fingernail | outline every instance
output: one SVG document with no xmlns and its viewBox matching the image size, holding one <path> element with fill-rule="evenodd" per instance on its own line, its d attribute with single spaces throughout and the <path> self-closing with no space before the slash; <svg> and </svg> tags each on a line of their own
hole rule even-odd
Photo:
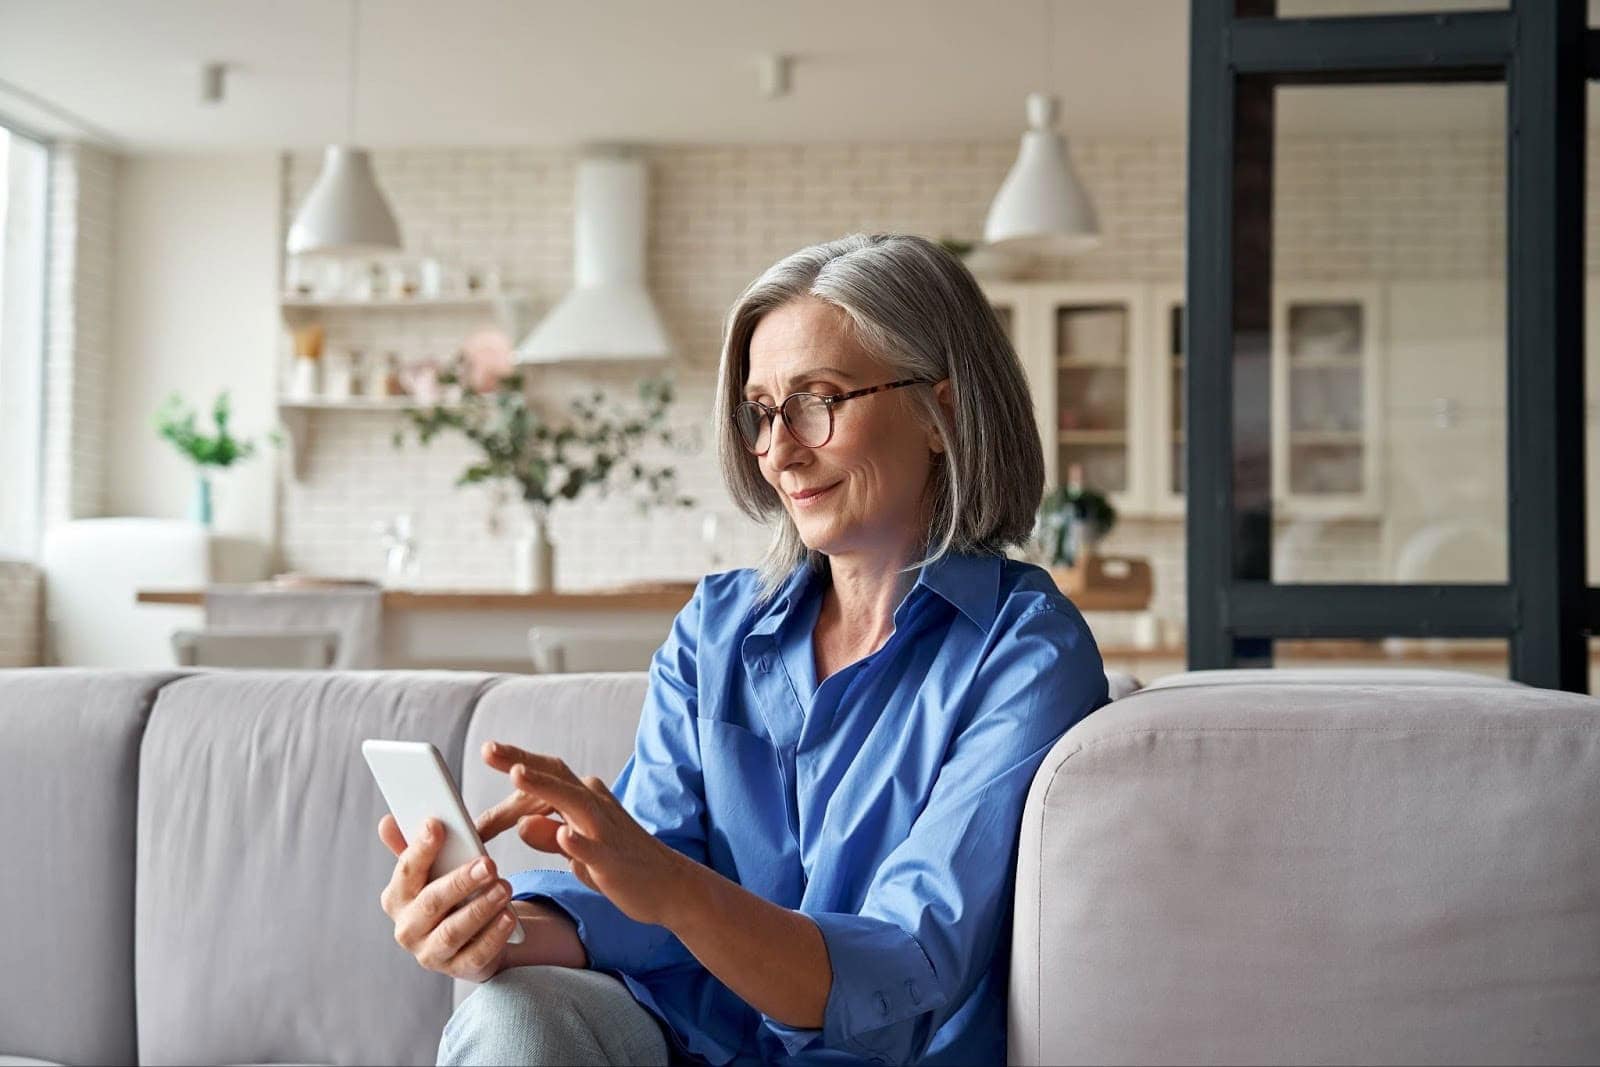
<svg viewBox="0 0 1600 1067">
<path fill-rule="evenodd" d="M 501 913 L 497 920 L 498 925 L 503 928 L 509 927 L 513 921 L 513 917 L 509 914 L 505 913 Z"/>
<path fill-rule="evenodd" d="M 475 879 L 482 879 L 487 877 L 489 872 L 488 861 L 485 859 L 479 859 L 474 865 L 471 873 Z"/>
<path fill-rule="evenodd" d="M 495 886 L 490 892 L 490 897 L 497 902 L 505 900 L 509 895 L 509 889 L 503 884 Z"/>
</svg>

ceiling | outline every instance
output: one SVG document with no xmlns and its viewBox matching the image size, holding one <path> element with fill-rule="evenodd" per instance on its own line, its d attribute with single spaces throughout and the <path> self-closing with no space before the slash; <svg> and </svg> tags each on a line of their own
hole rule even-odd
<svg viewBox="0 0 1600 1067">
<path fill-rule="evenodd" d="M 1180 136 L 1186 120 L 1188 0 L 811 0 L 804 5 L 728 0 L 368 0 L 362 5 L 354 140 L 373 146 L 546 145 L 599 141 L 672 142 L 779 142 L 1012 138 L 1022 131 L 1024 94 L 1048 86 L 1063 98 L 1063 126 L 1071 133 Z M 0 0 L 0 114 L 46 133 L 99 139 L 130 152 L 305 148 L 349 137 L 350 33 L 348 4 L 324 0 Z M 1504 111 L 1499 86 L 1423 90 L 1303 90 L 1285 102 L 1284 119 L 1325 127 L 1380 129 L 1493 124 Z M 1407 10 L 1495 5 L 1488 0 L 1282 0 L 1319 10 Z M 794 55 L 791 93 L 769 100 L 759 90 L 758 57 L 774 51 Z M 223 103 L 201 102 L 201 67 L 217 60 L 229 66 Z"/>
</svg>

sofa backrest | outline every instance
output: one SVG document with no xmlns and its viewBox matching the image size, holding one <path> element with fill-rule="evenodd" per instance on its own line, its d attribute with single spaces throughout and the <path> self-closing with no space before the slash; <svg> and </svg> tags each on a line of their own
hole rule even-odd
<svg viewBox="0 0 1600 1067">
<path fill-rule="evenodd" d="M 1031 789 L 1020 847 L 1009 1010 L 1009 1055 L 1012 1063 L 1201 1062 L 1593 1062 L 1600 1044 L 1600 704 L 1588 697 L 1518 686 L 1268 684 L 1257 678 L 1249 685 L 1156 686 L 1108 707 L 1069 731 L 1047 758 Z"/>
<path fill-rule="evenodd" d="M 358 749 L 368 737 L 430 740 L 458 772 L 472 710 L 497 676 L 449 672 L 223 672 L 187 676 L 162 688 L 144 738 L 138 798 L 135 925 L 139 1060 L 146 1063 L 431 1063 L 452 1005 L 450 979 L 421 970 L 394 942 L 392 925 L 377 903 L 395 861 L 375 836 L 384 805 Z"/>
<path fill-rule="evenodd" d="M 140 743 L 156 692 L 175 673 L 21 669 L 0 671 L 0 1055 L 69 1063 L 128 1063 L 136 1057 L 133 914 L 136 808 Z"/>
<path fill-rule="evenodd" d="M 483 743 L 495 740 L 563 759 L 579 777 L 595 775 L 613 783 L 632 754 L 648 681 L 644 672 L 527 677 L 505 680 L 485 693 L 469 726 L 462 766 L 461 789 L 469 813 L 475 816 L 509 794 L 508 777 L 487 767 L 480 756 Z M 564 858 L 538 851 L 523 843 L 512 830 L 489 842 L 487 847 L 503 875 L 533 868 L 566 869 Z"/>
</svg>

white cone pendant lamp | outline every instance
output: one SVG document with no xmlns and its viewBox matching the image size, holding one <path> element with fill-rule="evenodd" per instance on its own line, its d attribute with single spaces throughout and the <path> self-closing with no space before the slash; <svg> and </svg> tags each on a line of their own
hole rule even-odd
<svg viewBox="0 0 1600 1067">
<path fill-rule="evenodd" d="M 308 193 L 287 233 L 286 250 L 290 255 L 362 255 L 398 251 L 402 246 L 399 228 L 394 215 L 375 178 L 369 151 L 353 146 L 356 108 L 357 52 L 359 37 L 359 0 L 351 0 L 350 57 L 348 115 L 349 143 L 326 147 L 322 171 Z"/>
<path fill-rule="evenodd" d="M 368 150 L 341 145 L 330 145 L 326 147 L 322 171 L 302 204 L 287 236 L 287 251 L 291 254 L 357 255 L 399 250 L 402 245 L 397 221 L 376 182 Z"/>
<path fill-rule="evenodd" d="M 1019 155 L 992 202 L 985 225 L 984 241 L 1011 252 L 1068 254 L 1085 251 L 1099 243 L 1098 215 L 1072 164 L 1066 138 L 1056 129 L 1060 105 L 1056 97 L 1035 93 L 1027 97 L 1028 130 L 1022 136 Z"/>
</svg>

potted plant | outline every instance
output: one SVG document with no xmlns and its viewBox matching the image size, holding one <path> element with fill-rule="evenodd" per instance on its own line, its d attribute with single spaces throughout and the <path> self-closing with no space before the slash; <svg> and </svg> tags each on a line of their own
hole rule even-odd
<svg viewBox="0 0 1600 1067">
<path fill-rule="evenodd" d="M 1037 527 L 1047 566 L 1054 568 L 1070 568 L 1080 566 L 1093 552 L 1094 546 L 1114 528 L 1117 516 L 1115 509 L 1105 495 L 1083 484 L 1080 465 L 1070 466 L 1067 486 L 1056 486 L 1046 494 L 1041 505 Z"/>
<path fill-rule="evenodd" d="M 189 516 L 193 520 L 209 527 L 213 519 L 212 471 L 231 467 L 255 454 L 255 440 L 234 438 L 230 429 L 231 407 L 228 391 L 223 391 L 216 399 L 212 411 L 215 433 L 205 433 L 197 425 L 196 412 L 187 406 L 178 393 L 172 393 L 156 413 L 155 424 L 160 436 L 172 442 L 194 466 L 196 478 Z M 281 439 L 274 430 L 268 434 L 268 441 L 276 445 Z"/>
<path fill-rule="evenodd" d="M 694 499 L 678 494 L 674 469 L 647 464 L 639 454 L 651 442 L 677 446 L 678 438 L 665 424 L 674 391 L 666 378 L 645 379 L 637 387 L 642 411 L 603 410 L 603 393 L 572 399 L 565 421 L 549 421 L 529 404 L 523 376 L 516 372 L 499 379 L 485 392 L 464 392 L 457 402 L 407 408 L 403 414 L 419 443 L 426 445 L 443 432 L 461 434 L 482 454 L 458 476 L 455 485 L 492 484 L 508 495 L 513 492 L 525 507 L 526 527 L 515 547 L 514 585 L 522 591 L 547 591 L 553 582 L 554 552 L 548 534 L 549 511 L 557 504 L 593 492 L 603 497 L 618 489 L 634 491 L 641 513 L 654 506 L 691 507 Z M 457 393 L 464 371 L 459 359 L 438 377 L 445 394 Z M 401 447 L 406 437 L 404 429 L 393 436 L 395 447 Z"/>
</svg>

